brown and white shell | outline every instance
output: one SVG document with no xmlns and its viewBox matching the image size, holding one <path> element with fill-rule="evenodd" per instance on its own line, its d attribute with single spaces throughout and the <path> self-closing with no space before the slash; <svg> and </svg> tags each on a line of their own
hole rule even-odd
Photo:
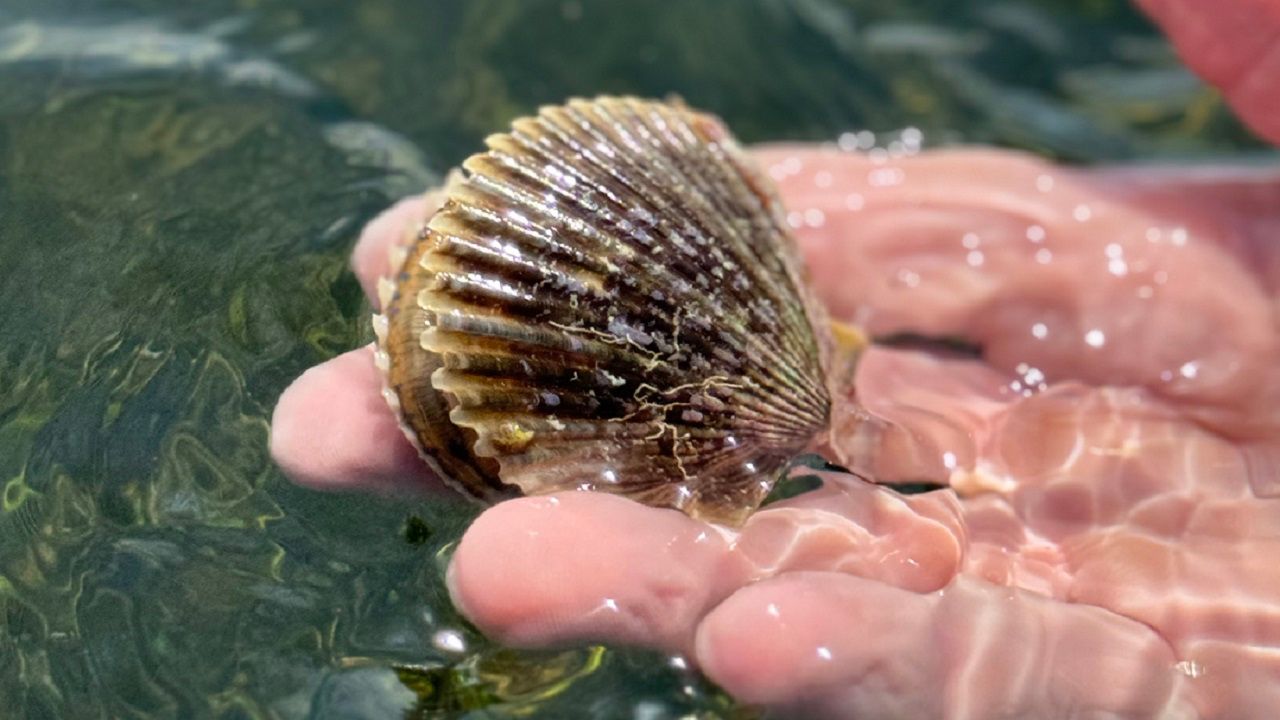
<svg viewBox="0 0 1280 720">
<path fill-rule="evenodd" d="M 822 311 L 805 290 L 802 268 L 776 193 L 717 119 L 675 103 L 604 97 L 547 108 L 486 139 L 488 150 L 465 160 L 462 174 L 446 187 L 444 203 L 415 238 L 375 325 L 388 402 L 401 416 L 405 430 L 437 473 L 460 489 L 484 500 L 573 489 L 615 493 L 712 521 L 738 524 L 758 506 L 790 460 L 827 427 L 831 401 L 824 370 L 828 344 Z"/>
</svg>

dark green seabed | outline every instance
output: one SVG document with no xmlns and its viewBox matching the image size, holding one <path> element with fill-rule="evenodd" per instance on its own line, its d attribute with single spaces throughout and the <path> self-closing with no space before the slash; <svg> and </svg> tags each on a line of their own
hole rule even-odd
<svg viewBox="0 0 1280 720">
<path fill-rule="evenodd" d="M 291 486 L 271 463 L 266 447 L 271 410 L 280 392 L 301 370 L 368 340 L 369 310 L 345 261 L 361 224 L 397 197 L 421 189 L 478 147 L 483 136 L 543 103 L 600 92 L 679 96 L 722 115 L 743 139 L 833 140 L 845 131 L 921 128 L 928 144 L 994 143 L 1073 162 L 1251 153 L 1259 148 L 1129 6 L 1109 0 L 793 0 L 667 2 L 349 0 L 0 0 L 0 633 L 0 707 L 5 718 L 752 718 L 711 685 L 656 654 L 596 647 L 539 653 L 505 650 L 481 638 L 451 608 L 441 580 L 445 557 L 476 510 L 466 504 L 320 494 Z"/>
</svg>

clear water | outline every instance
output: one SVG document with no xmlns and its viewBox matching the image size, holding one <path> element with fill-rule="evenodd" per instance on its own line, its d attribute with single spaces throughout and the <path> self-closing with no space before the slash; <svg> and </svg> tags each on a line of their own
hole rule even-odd
<svg viewBox="0 0 1280 720">
<path fill-rule="evenodd" d="M 452 611 L 440 579 L 447 553 L 474 512 L 465 504 L 313 493 L 289 485 L 265 451 L 270 413 L 278 394 L 302 369 L 368 340 L 368 308 L 344 262 L 360 226 L 393 199 L 430 183 L 513 117 L 567 96 L 614 92 L 680 96 L 722 115 L 745 140 L 835 140 L 842 132 L 920 127 L 929 144 L 984 143 L 1023 148 L 1069 162 L 1241 156 L 1261 150 L 1212 93 L 1179 66 L 1165 42 L 1124 2 L 1072 0 L 707 0 L 696 3 L 372 0 L 0 0 L 0 679 L 0 705 L 6 718 L 750 717 L 709 684 L 652 653 L 585 647 L 550 653 L 516 652 L 487 643 Z"/>
</svg>

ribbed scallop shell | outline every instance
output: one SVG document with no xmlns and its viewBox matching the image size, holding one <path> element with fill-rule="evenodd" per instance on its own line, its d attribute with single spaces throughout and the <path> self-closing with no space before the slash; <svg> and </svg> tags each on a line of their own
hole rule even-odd
<svg viewBox="0 0 1280 720">
<path fill-rule="evenodd" d="M 676 104 L 625 98 L 603 98 L 547 108 L 487 140 L 488 151 L 472 156 L 408 254 L 382 318 L 376 319 L 389 402 L 400 411 L 408 434 L 439 473 L 473 495 L 491 500 L 511 493 L 511 485 L 530 495 L 575 488 L 616 493 L 713 521 L 738 523 L 758 506 L 785 465 L 827 426 L 830 404 L 817 328 L 826 326 L 804 288 L 800 264 L 776 195 L 718 120 Z"/>
</svg>

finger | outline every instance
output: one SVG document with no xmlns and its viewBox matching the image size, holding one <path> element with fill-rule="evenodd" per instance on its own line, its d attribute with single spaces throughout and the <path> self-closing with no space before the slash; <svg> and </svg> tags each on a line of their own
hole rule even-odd
<svg viewBox="0 0 1280 720">
<path fill-rule="evenodd" d="M 276 462 L 293 481 L 306 486 L 322 489 L 420 490 L 440 485 L 404 435 L 381 395 L 382 381 L 374 365 L 369 346 L 343 354 L 302 374 L 282 394 L 273 414 L 271 433 L 271 453 Z"/>
<path fill-rule="evenodd" d="M 1271 718 L 1275 716 L 1275 708 L 1280 707 L 1280 649 L 1265 643 L 1243 643 L 1210 639 L 1191 643 L 1184 652 L 1188 660 L 1181 664 L 1191 676 L 1195 677 L 1209 668 L 1214 668 L 1213 681 L 1192 683 L 1189 692 L 1201 718 Z"/>
<path fill-rule="evenodd" d="M 676 652 L 689 652 L 694 629 L 707 611 L 736 588 L 768 576 L 800 570 L 828 570 L 861 574 L 912 589 L 935 590 L 951 580 L 962 558 L 963 538 L 953 495 L 906 498 L 861 481 L 845 485 L 832 477 L 827 489 L 804 495 L 755 514 L 738 534 L 697 522 L 675 511 L 653 509 L 612 495 L 572 493 L 508 501 L 486 511 L 470 526 L 453 559 L 448 580 L 456 605 L 485 632 L 511 645 L 539 646 L 587 640 L 638 644 Z"/>
<path fill-rule="evenodd" d="M 1280 594 L 1280 568 L 1268 561 L 1280 548 L 1280 539 L 1273 534 L 1279 524 L 1276 505 L 1236 497 L 1216 500 L 1200 497 L 1184 501 L 1181 507 L 1146 510 L 1131 529 L 1114 529 L 1065 542 L 1064 554 L 1076 573 L 1071 593 L 1072 600 L 1105 606 L 1155 628 L 1178 644 L 1209 638 L 1236 642 L 1243 646 L 1280 647 L 1280 609 L 1274 601 Z M 1183 515 L 1175 529 L 1170 527 L 1170 518 L 1181 509 Z"/>
<path fill-rule="evenodd" d="M 967 359 L 952 359 L 919 352 L 872 347 L 859 359 L 854 385 L 858 406 L 837 407 L 830 444 L 834 455 L 843 463 L 863 468 L 880 481 L 900 482 L 923 481 L 957 485 L 956 470 L 976 468 L 981 450 L 980 441 L 1008 404 L 1021 397 L 1019 377 L 995 370 L 981 362 Z M 857 415 L 857 407 L 865 409 L 873 418 L 870 422 Z M 1034 383 L 1026 389 L 1039 390 Z"/>
<path fill-rule="evenodd" d="M 958 501 L 953 493 L 934 493 L 908 497 L 842 473 L 822 473 L 824 487 L 769 506 L 749 518 L 731 547 L 750 567 L 753 580 L 799 571 L 827 571 L 849 573 L 918 592 L 934 591 L 946 585 L 955 575 L 964 559 L 966 540 Z"/>
<path fill-rule="evenodd" d="M 571 492 L 548 496 L 511 500 L 488 509 L 468 529 L 453 558 L 447 580 L 455 603 L 485 633 L 513 646 L 542 646 L 581 640 L 607 640 L 680 652 L 690 650 L 694 627 L 708 608 L 745 580 L 745 569 L 729 556 L 724 538 L 713 528 L 675 511 L 653 509 L 613 495 Z"/>
<path fill-rule="evenodd" d="M 351 265 L 365 293 L 377 310 L 380 306 L 377 290 L 378 279 L 392 275 L 391 252 L 393 247 L 404 244 L 415 236 L 417 230 L 439 203 L 439 196 L 431 192 L 420 195 L 404 198 L 380 214 L 365 227 L 353 251 Z"/>
<path fill-rule="evenodd" d="M 1272 302 L 1259 275 L 1221 247 L 1228 242 L 1204 228 L 1188 228 L 1095 188 L 1088 176 L 1056 168 L 1022 155 L 984 151 L 942 151 L 880 162 L 858 154 L 779 147 L 757 153 L 779 180 L 817 289 L 837 317 L 860 324 L 876 335 L 908 331 L 937 336 L 962 336 L 983 345 L 985 359 L 1008 373 L 1024 363 L 1043 372 L 1050 381 L 1075 378 L 1092 384 L 1139 385 L 1199 411 L 1206 422 L 1240 435 L 1273 435 L 1280 426 L 1280 348 Z"/>
<path fill-rule="evenodd" d="M 963 579 L 942 592 L 920 595 L 844 574 L 810 573 L 790 575 L 743 589 L 716 608 L 697 631 L 696 658 L 709 677 L 744 702 L 787 707 L 802 717 L 1161 717 L 1175 705 L 1174 659 L 1167 645 L 1145 626 L 1096 608 L 1061 604 L 1033 595 Z"/>
<path fill-rule="evenodd" d="M 1158 168 L 1135 166 L 1117 166 L 1090 172 L 1090 179 L 1098 191 L 1126 204 L 1190 229 L 1192 234 L 1217 240 L 1220 248 L 1252 271 L 1272 298 L 1280 298 L 1280 244 L 1274 243 L 1275 229 L 1280 226 L 1280 167 L 1264 166 L 1197 165 L 1193 166 Z"/>
<path fill-rule="evenodd" d="M 1137 4 L 1168 34 L 1184 61 L 1207 81 L 1220 89 L 1242 119 L 1264 138 L 1280 143 L 1280 93 L 1275 92 L 1280 85 L 1280 3 L 1275 0 L 1233 0 L 1229 2 L 1207 3 L 1200 0 L 1137 0 Z"/>
</svg>

